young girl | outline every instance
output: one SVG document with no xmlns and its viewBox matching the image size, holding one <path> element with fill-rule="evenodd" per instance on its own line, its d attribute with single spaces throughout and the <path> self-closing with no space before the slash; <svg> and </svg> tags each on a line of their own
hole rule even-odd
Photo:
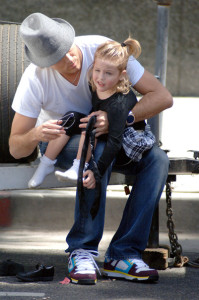
<svg viewBox="0 0 199 300">
<path fill-rule="evenodd" d="M 122 137 L 126 124 L 129 113 L 137 102 L 137 100 L 131 88 L 131 84 L 128 78 L 126 69 L 129 56 L 133 55 L 136 59 L 138 57 L 141 51 L 140 45 L 136 40 L 129 38 L 121 44 L 115 41 L 108 41 L 98 47 L 95 53 L 93 65 L 90 71 L 90 82 L 92 94 L 92 103 L 93 111 L 102 110 L 107 112 L 109 124 L 109 130 L 105 147 L 102 155 L 97 164 L 100 176 L 101 178 L 106 170 L 118 153 L 122 145 Z M 75 159 L 72 167 L 68 170 L 64 172 L 56 171 L 55 174 L 58 179 L 62 181 L 70 179 L 77 181 L 81 155 L 84 141 L 84 134 L 82 133 L 76 159 Z M 88 176 L 84 186 L 91 188 L 90 181 L 94 182 L 93 172 L 91 170 L 87 170 L 82 176 Z M 89 161 L 90 155 L 87 155 L 87 162 Z"/>
</svg>

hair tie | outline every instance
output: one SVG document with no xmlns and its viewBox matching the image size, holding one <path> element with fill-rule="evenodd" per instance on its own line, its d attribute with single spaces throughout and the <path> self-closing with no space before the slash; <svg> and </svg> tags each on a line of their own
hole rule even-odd
<svg viewBox="0 0 199 300">
<path fill-rule="evenodd" d="M 126 45 L 123 41 L 121 44 L 122 47 L 125 47 Z"/>
</svg>

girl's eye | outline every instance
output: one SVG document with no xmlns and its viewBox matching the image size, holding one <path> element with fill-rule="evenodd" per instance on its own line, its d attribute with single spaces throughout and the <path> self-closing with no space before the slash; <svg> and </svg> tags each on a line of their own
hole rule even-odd
<svg viewBox="0 0 199 300">
<path fill-rule="evenodd" d="M 110 72 L 106 72 L 107 75 L 112 75 L 112 73 Z"/>
</svg>

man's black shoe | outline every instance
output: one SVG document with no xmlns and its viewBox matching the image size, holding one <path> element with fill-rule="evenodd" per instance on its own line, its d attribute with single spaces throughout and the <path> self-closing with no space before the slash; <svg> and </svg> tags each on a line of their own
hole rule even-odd
<svg viewBox="0 0 199 300">
<path fill-rule="evenodd" d="M 29 272 L 25 273 L 26 272 L 21 272 L 16 275 L 17 278 L 23 281 L 29 282 L 38 281 L 51 281 L 53 280 L 54 272 L 54 266 L 46 267 L 42 265 L 36 265 L 36 270 L 34 271 Z"/>
<path fill-rule="evenodd" d="M 14 276 L 18 273 L 20 272 L 24 272 L 24 266 L 9 259 L 0 263 L 0 276 Z"/>
</svg>

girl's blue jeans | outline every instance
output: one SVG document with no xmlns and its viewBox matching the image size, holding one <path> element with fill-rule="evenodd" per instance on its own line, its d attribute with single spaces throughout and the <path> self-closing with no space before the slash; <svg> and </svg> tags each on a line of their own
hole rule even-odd
<svg viewBox="0 0 199 300">
<path fill-rule="evenodd" d="M 153 214 L 158 203 L 167 178 L 168 172 L 169 162 L 167 154 L 155 145 L 153 148 L 145 152 L 142 159 L 138 162 L 133 162 L 123 167 L 118 168 L 114 165 L 109 167 L 102 179 L 101 186 L 101 194 L 100 207 L 96 217 L 93 221 L 89 213 L 89 218 L 80 217 L 79 208 L 79 202 L 78 195 L 76 196 L 75 215 L 75 221 L 66 239 L 68 246 L 67 252 L 71 252 L 76 249 L 98 250 L 98 246 L 103 234 L 105 214 L 106 195 L 106 191 L 112 169 L 120 173 L 126 174 L 135 175 L 135 180 L 129 197 L 126 204 L 119 227 L 116 232 L 111 241 L 106 254 L 108 258 L 117 259 L 125 259 L 135 257 L 140 257 L 147 245 Z M 71 137 L 68 143 L 57 158 L 57 166 L 64 169 L 68 169 L 71 165 L 76 156 L 79 140 L 79 135 Z M 95 190 L 85 189 L 85 197 L 87 201 L 89 212 L 95 197 Z M 95 160 L 97 161 L 101 155 L 104 148 L 104 142 L 98 141 L 95 151 Z M 46 143 L 41 144 L 41 154 L 45 152 Z"/>
</svg>

